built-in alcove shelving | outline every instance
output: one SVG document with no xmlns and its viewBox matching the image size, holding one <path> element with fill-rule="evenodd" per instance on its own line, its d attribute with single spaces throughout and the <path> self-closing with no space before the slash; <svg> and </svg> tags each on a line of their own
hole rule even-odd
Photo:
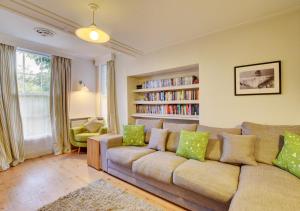
<svg viewBox="0 0 300 211">
<path fill-rule="evenodd" d="M 198 64 L 194 64 L 185 66 L 156 71 L 150 73 L 137 75 L 132 75 L 127 77 L 128 99 L 128 114 L 129 122 L 131 122 L 136 118 L 156 118 L 180 121 L 180 120 L 189 121 L 199 121 L 200 94 L 199 89 L 199 83 L 201 83 L 199 76 L 199 68 Z"/>
</svg>

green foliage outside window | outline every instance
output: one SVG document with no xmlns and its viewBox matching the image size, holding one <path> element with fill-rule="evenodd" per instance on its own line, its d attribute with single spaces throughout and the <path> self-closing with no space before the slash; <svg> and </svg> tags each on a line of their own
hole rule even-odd
<svg viewBox="0 0 300 211">
<path fill-rule="evenodd" d="M 40 54 L 31 53 L 23 51 L 17 51 L 17 74 L 19 94 L 24 94 L 31 93 L 38 94 L 48 94 L 50 87 L 50 78 L 51 60 L 49 56 L 39 55 Z"/>
</svg>

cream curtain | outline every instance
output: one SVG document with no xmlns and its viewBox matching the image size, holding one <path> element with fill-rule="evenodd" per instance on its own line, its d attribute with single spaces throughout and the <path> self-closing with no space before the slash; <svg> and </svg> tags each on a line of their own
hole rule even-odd
<svg viewBox="0 0 300 211">
<path fill-rule="evenodd" d="M 54 152 L 56 155 L 64 153 L 70 152 L 71 146 L 69 140 L 69 99 L 71 88 L 71 60 L 69 59 L 56 56 L 53 56 L 52 61 L 51 81 L 50 90 L 50 112 L 52 132 L 54 143 Z"/>
<path fill-rule="evenodd" d="M 16 51 L 14 47 L 5 45 L 0 43 L 0 170 L 7 170 L 10 166 L 14 166 L 19 163 L 24 161 L 24 142 L 22 126 L 19 103 L 18 94 L 16 71 Z"/>
<path fill-rule="evenodd" d="M 109 130 L 114 133 L 118 133 L 119 132 L 118 121 L 117 109 L 116 102 L 116 98 L 115 79 L 115 61 L 113 60 L 111 60 L 107 62 L 107 119 L 108 117 L 107 121 Z"/>
</svg>

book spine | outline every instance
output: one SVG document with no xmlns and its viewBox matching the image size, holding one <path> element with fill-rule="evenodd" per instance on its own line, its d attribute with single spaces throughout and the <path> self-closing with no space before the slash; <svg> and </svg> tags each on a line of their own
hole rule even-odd
<svg viewBox="0 0 300 211">
<path fill-rule="evenodd" d="M 180 77 L 168 79 L 165 79 L 151 80 L 143 82 L 142 87 L 143 89 L 152 88 L 166 87 L 173 86 L 189 85 L 194 84 L 199 82 L 197 81 L 199 81 L 197 76 L 186 76 L 184 77 Z"/>
</svg>

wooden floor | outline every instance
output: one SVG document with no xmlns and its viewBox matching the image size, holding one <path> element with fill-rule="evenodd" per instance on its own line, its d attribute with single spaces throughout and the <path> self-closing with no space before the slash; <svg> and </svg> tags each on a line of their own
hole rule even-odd
<svg viewBox="0 0 300 211">
<path fill-rule="evenodd" d="M 117 186 L 125 189 L 129 192 L 142 198 L 167 210 L 184 210 L 168 202 L 140 189 L 115 178 L 103 172 L 100 172 L 86 165 L 86 155 L 68 154 L 69 155 L 49 156 L 28 160 L 23 163 L 4 172 L 0 172 L 0 210 L 22 211 L 35 210 L 40 207 L 57 199 L 57 198 L 86 185 L 91 182 L 101 178 L 106 180 Z"/>
</svg>

